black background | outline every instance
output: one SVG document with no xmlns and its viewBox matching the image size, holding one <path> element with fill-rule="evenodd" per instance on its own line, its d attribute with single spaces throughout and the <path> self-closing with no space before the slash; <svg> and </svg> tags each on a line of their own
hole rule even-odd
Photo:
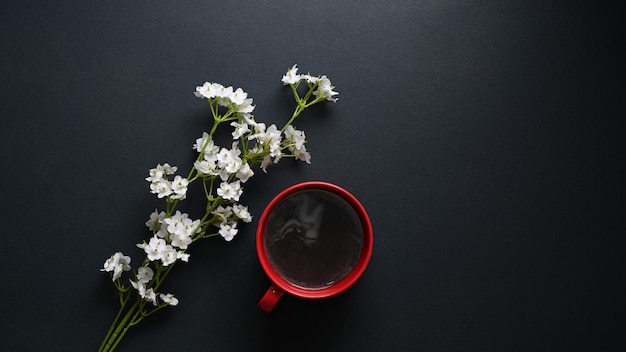
<svg viewBox="0 0 626 352">
<path fill-rule="evenodd" d="M 208 105 L 191 94 L 197 85 L 209 80 L 245 89 L 255 100 L 257 120 L 279 124 L 289 117 L 293 107 L 290 93 L 279 78 L 295 62 L 306 72 L 329 75 L 341 99 L 306 111 L 295 125 L 307 132 L 313 165 L 286 161 L 248 181 L 242 199 L 256 218 L 277 192 L 300 181 L 323 180 L 338 184 L 357 196 L 371 215 L 375 236 L 373 259 L 360 282 L 341 295 L 318 302 L 284 297 L 270 316 L 259 311 L 255 305 L 270 284 L 255 256 L 255 222 L 246 225 L 230 244 L 218 238 L 193 245 L 190 263 L 177 266 L 165 286 L 181 300 L 179 306 L 156 314 L 129 331 L 119 351 L 256 351 L 261 350 L 346 351 L 488 351 L 623 350 L 625 346 L 625 264 L 623 167 L 624 71 L 624 37 L 617 8 L 604 1 L 131 1 L 6 1 L 0 14 L 0 163 L 2 172 L 0 337 L 3 351 L 95 351 L 117 311 L 115 291 L 107 276 L 98 270 L 115 250 L 131 254 L 135 263 L 142 259 L 135 244 L 147 237 L 143 221 L 160 202 L 150 193 L 144 178 L 157 163 L 169 162 L 187 171 L 194 156 L 191 145 L 210 126 Z"/>
</svg>

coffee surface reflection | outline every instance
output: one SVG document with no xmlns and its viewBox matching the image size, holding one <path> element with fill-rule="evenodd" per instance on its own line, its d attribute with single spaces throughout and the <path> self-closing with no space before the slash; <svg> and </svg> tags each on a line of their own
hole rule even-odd
<svg viewBox="0 0 626 352">
<path fill-rule="evenodd" d="M 358 215 L 345 200 L 331 192 L 315 189 L 297 192 L 289 196 L 276 205 L 269 216 L 265 226 L 264 246 L 269 260 L 280 276 L 294 285 L 311 289 L 327 287 L 347 276 L 356 265 L 360 257 L 363 245 L 363 230 Z"/>
</svg>

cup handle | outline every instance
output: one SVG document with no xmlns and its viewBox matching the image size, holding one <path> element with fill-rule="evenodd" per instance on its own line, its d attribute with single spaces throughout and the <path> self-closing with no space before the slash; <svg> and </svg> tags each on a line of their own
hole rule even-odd
<svg viewBox="0 0 626 352">
<path fill-rule="evenodd" d="M 266 313 L 271 312 L 284 292 L 284 291 L 273 283 L 269 288 L 265 294 L 261 299 L 258 304 L 259 308 Z"/>
</svg>

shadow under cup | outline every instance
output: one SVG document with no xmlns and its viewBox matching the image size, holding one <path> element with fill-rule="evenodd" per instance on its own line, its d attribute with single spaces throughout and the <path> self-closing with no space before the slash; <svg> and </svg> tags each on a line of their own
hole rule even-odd
<svg viewBox="0 0 626 352">
<path fill-rule="evenodd" d="M 284 292 L 303 298 L 323 298 L 338 294 L 348 288 L 361 276 L 371 257 L 373 240 L 371 223 L 365 210 L 355 197 L 345 190 L 330 183 L 316 181 L 301 183 L 290 187 L 283 191 L 271 201 L 260 218 L 256 238 L 257 251 L 262 266 L 273 283 L 259 303 L 259 307 L 266 312 L 271 311 Z"/>
</svg>

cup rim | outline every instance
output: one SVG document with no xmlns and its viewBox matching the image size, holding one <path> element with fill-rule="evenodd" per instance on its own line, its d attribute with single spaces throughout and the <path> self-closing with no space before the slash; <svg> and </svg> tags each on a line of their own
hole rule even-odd
<svg viewBox="0 0 626 352">
<path fill-rule="evenodd" d="M 262 267 L 272 282 L 286 292 L 295 296 L 303 298 L 323 298 L 335 295 L 344 291 L 351 286 L 358 280 L 365 270 L 370 260 L 373 249 L 373 234 L 371 222 L 365 209 L 359 201 L 353 195 L 343 188 L 331 183 L 322 181 L 308 181 L 293 185 L 283 190 L 271 200 L 265 208 L 258 222 L 256 236 L 256 245 L 258 257 Z M 344 278 L 329 286 L 321 288 L 305 288 L 291 283 L 282 277 L 272 266 L 266 254 L 263 241 L 264 237 L 264 229 L 268 216 L 278 203 L 287 197 L 299 191 L 310 190 L 315 189 L 327 191 L 340 197 L 350 205 L 356 212 L 363 228 L 363 234 L 364 238 L 362 251 L 357 263 L 350 273 Z"/>
</svg>

